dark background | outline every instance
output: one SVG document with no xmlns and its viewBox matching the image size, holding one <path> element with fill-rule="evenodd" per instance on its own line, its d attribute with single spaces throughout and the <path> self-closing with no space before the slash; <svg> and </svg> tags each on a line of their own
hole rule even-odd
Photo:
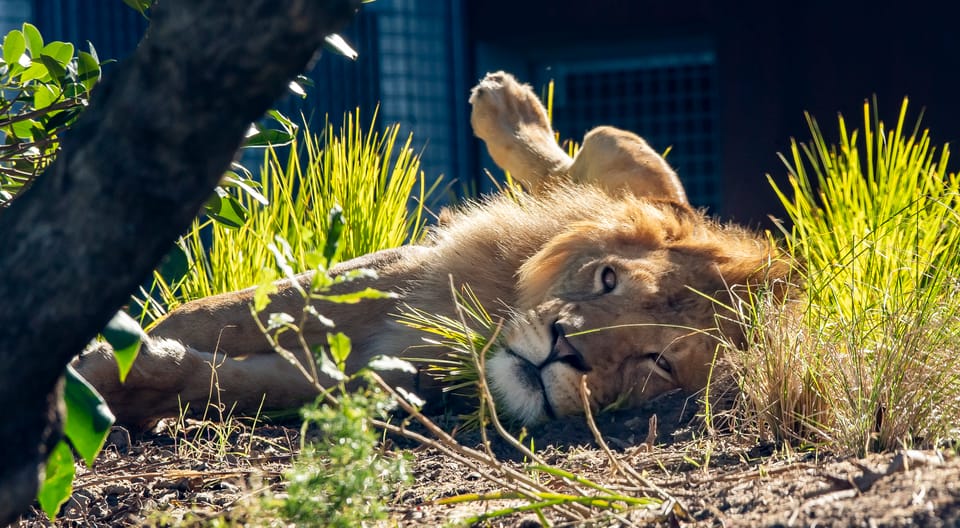
<svg viewBox="0 0 960 528">
<path fill-rule="evenodd" d="M 956 141 L 960 132 L 960 109 L 957 104 L 958 46 L 955 20 L 942 4 L 878 2 L 756 2 L 570 0 L 379 0 L 365 5 L 363 14 L 345 35 L 362 55 L 356 63 L 326 53 L 311 74 L 317 82 L 306 102 L 285 101 L 286 108 L 332 118 L 356 107 L 369 116 L 379 100 L 381 122 L 402 122 L 424 148 L 424 170 L 431 179 L 443 174 L 454 192 L 462 193 L 492 189 L 481 168 L 494 168 L 469 130 L 467 91 L 487 70 L 506 69 L 540 89 L 551 79 L 556 82 L 555 123 L 562 137 L 579 138 L 592 125 L 614 124 L 644 135 L 658 151 L 671 147 L 668 157 L 686 184 L 694 203 L 724 217 L 756 225 L 768 225 L 768 215 L 781 213 L 764 175 L 784 181 L 786 172 L 776 153 L 788 151 L 790 138 L 809 139 L 804 111 L 814 114 L 830 140 L 836 137 L 836 113 L 843 112 L 850 127 L 862 127 L 863 102 L 876 96 L 885 122 L 894 123 L 903 97 L 909 96 L 912 119 L 925 110 L 923 125 L 931 129 L 935 145 Z M 147 23 L 119 0 L 33 0 L 31 17 L 48 40 L 93 41 L 102 58 L 119 58 L 132 50 Z"/>
</svg>

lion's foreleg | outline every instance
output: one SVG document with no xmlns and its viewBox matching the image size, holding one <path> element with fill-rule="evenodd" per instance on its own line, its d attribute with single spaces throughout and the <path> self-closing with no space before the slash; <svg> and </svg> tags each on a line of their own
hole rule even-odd
<svg viewBox="0 0 960 528">
<path fill-rule="evenodd" d="M 532 192 L 537 192 L 551 180 L 567 177 L 572 160 L 557 143 L 545 109 L 530 87 L 519 83 L 510 75 L 503 72 L 489 73 L 472 91 L 470 99 L 472 106 L 471 122 L 475 135 L 484 141 L 492 158 L 503 169 L 510 172 L 513 178 L 520 182 Z"/>
</svg>

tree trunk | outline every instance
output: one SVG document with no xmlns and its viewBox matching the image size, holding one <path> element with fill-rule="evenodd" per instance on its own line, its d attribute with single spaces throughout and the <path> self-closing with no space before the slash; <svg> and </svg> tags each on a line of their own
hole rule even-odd
<svg viewBox="0 0 960 528">
<path fill-rule="evenodd" d="M 35 184 L 0 214 L 0 402 L 5 416 L 0 421 L 0 526 L 10 523 L 33 502 L 48 449 L 60 438 L 59 387 L 64 365 L 96 335 L 189 225 L 227 168 L 247 129 L 283 93 L 291 77 L 304 70 L 326 36 L 342 27 L 356 10 L 359 0 L 164 0 L 154 11 L 150 29 L 133 56 L 115 69 L 95 90 L 88 109 L 64 139 L 61 155 Z"/>
</svg>

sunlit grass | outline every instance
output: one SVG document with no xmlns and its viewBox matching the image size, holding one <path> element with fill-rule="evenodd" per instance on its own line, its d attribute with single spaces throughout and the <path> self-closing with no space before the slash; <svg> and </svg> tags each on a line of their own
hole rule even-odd
<svg viewBox="0 0 960 528">
<path fill-rule="evenodd" d="M 418 154 L 411 149 L 412 135 L 401 140 L 399 125 L 391 125 L 378 133 L 375 116 L 365 127 L 358 114 L 347 114 L 338 130 L 329 122 L 320 135 L 303 126 L 288 149 L 266 148 L 259 179 L 260 188 L 239 193 L 238 199 L 250 213 L 242 225 L 235 227 L 199 218 L 177 244 L 187 259 L 187 274 L 172 280 L 156 272 L 148 321 L 189 300 L 244 288 L 274 280 L 283 275 L 275 258 L 277 239 L 285 240 L 288 247 L 280 248 L 295 272 L 316 269 L 315 257 L 324 246 L 332 207 L 339 206 L 347 223 L 333 261 L 339 261 L 420 240 L 425 223 L 424 203 L 431 191 L 425 184 Z"/>
<path fill-rule="evenodd" d="M 466 317 L 463 322 L 453 317 L 430 313 L 405 304 L 396 318 L 399 323 L 424 332 L 422 349 L 431 349 L 439 353 L 423 353 L 423 368 L 429 374 L 443 381 L 443 390 L 479 403 L 480 398 L 477 383 L 480 376 L 473 358 L 477 351 L 490 349 L 488 344 L 492 336 L 497 333 L 497 324 L 479 301 L 470 286 L 464 286 L 462 292 L 455 296 L 454 301 L 458 309 Z M 415 357 L 420 355 L 415 347 L 408 355 Z M 467 419 L 472 422 L 476 420 L 475 416 Z"/>
<path fill-rule="evenodd" d="M 791 178 L 786 189 L 773 184 L 793 226 L 784 229 L 786 248 L 798 259 L 805 295 L 786 311 L 769 309 L 770 302 L 755 298 L 744 304 L 752 349 L 736 358 L 741 396 L 738 418 L 787 441 L 825 445 L 858 454 L 908 445 L 929 446 L 955 436 L 960 410 L 960 317 L 957 299 L 960 282 L 960 236 L 957 176 L 948 172 L 949 147 L 934 148 L 927 130 L 908 126 L 905 100 L 892 130 L 878 118 L 875 106 L 864 103 L 862 130 L 849 130 L 842 116 L 839 120 L 839 145 L 827 145 L 816 121 L 808 117 L 813 140 L 808 144 L 793 142 L 789 158 L 783 157 Z"/>
</svg>

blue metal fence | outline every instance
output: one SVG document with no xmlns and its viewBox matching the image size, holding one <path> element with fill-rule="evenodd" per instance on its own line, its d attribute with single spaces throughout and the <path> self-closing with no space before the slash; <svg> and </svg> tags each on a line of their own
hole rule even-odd
<svg viewBox="0 0 960 528">
<path fill-rule="evenodd" d="M 381 114 L 385 122 L 398 122 L 414 133 L 417 148 L 424 148 L 422 167 L 430 181 L 443 174 L 448 182 L 456 178 L 462 181 L 471 179 L 474 171 L 469 161 L 467 142 L 470 135 L 467 104 L 466 53 L 462 13 L 463 0 L 380 0 L 365 6 L 364 17 L 374 17 L 377 30 L 377 46 L 375 53 L 379 73 Z"/>
<path fill-rule="evenodd" d="M 343 34 L 361 55 L 356 62 L 326 52 L 307 74 L 314 82 L 305 101 L 289 95 L 277 103 L 284 112 L 295 117 L 301 112 L 313 121 L 316 131 L 328 115 L 332 123 L 339 123 L 344 113 L 358 108 L 366 120 L 380 103 L 379 121 L 382 125 L 399 121 L 406 132 L 414 132 L 415 148 L 423 151 L 422 167 L 430 181 L 444 174 L 448 180 L 457 176 L 469 178 L 475 171 L 469 162 L 469 128 L 466 99 L 468 85 L 465 77 L 466 45 L 464 35 L 463 0 L 380 0 L 366 5 L 355 21 Z M 26 0 L 32 13 L 29 17 L 47 39 L 69 41 L 85 50 L 87 40 L 93 43 L 101 59 L 121 59 L 134 50 L 148 23 L 144 18 L 118 0 Z"/>
<path fill-rule="evenodd" d="M 356 62 L 326 52 L 307 75 L 315 82 L 305 101 L 289 95 L 277 103 L 283 111 L 295 117 L 302 111 L 318 132 L 325 117 L 338 124 L 344 113 L 358 109 L 367 120 L 379 103 L 379 124 L 400 122 L 406 132 L 414 132 L 416 150 L 423 149 L 423 169 L 430 181 L 441 175 L 467 183 L 454 189 L 468 188 L 480 175 L 474 160 L 466 99 L 471 80 L 466 77 L 467 48 L 463 10 L 466 0 L 380 0 L 366 5 L 344 35 L 360 54 Z M 555 127 L 566 137 L 579 138 L 591 126 L 609 124 L 641 133 L 657 150 L 673 147 L 668 160 L 678 171 L 694 204 L 716 208 L 722 201 L 719 179 L 719 147 L 716 137 L 717 123 L 716 62 L 712 50 L 703 46 L 686 51 L 647 54 L 613 59 L 550 60 L 532 68 L 540 72 L 535 84 L 544 85 L 549 78 L 556 81 Z M 32 11 L 32 19 L 46 38 L 70 41 L 82 47 L 88 39 L 95 44 L 101 58 L 122 58 L 134 49 L 148 22 L 118 0 L 0 0 L 0 18 L 22 15 L 27 5 Z"/>
<path fill-rule="evenodd" d="M 31 0 L 0 0 L 0 35 L 4 35 L 11 30 L 20 28 L 23 21 L 30 19 L 32 14 L 32 4 Z"/>
<path fill-rule="evenodd" d="M 146 28 L 147 22 L 141 15 L 118 0 L 33 0 L 32 12 L 32 20 L 46 40 L 59 40 L 71 42 L 85 50 L 87 41 L 93 43 L 101 60 L 122 58 L 134 50 Z"/>
</svg>

